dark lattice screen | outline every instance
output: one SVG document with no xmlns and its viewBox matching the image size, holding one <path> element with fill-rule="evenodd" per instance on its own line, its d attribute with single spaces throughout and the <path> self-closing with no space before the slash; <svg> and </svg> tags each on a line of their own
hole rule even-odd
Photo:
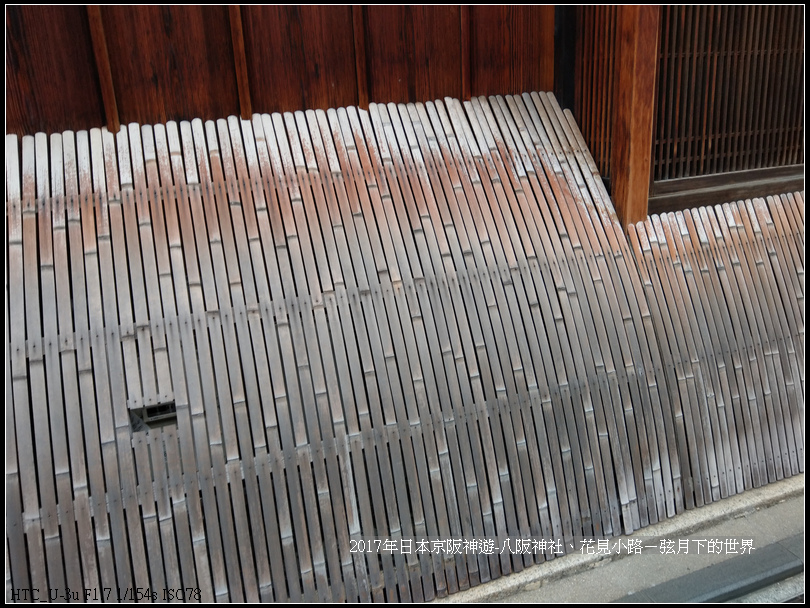
<svg viewBox="0 0 810 608">
<path fill-rule="evenodd" d="M 804 164 L 803 133 L 804 101 L 804 9 L 800 6 L 670 6 L 661 9 L 652 177 L 654 181 L 791 165 Z M 575 114 L 602 175 L 609 178 L 616 47 L 616 7 L 579 7 L 577 13 Z"/>
<path fill-rule="evenodd" d="M 655 181 L 678 178 L 804 163 L 803 138 L 804 96 L 803 73 L 804 47 L 804 12 L 802 6 L 662 6 L 661 20 L 657 110 L 653 152 Z"/>
</svg>

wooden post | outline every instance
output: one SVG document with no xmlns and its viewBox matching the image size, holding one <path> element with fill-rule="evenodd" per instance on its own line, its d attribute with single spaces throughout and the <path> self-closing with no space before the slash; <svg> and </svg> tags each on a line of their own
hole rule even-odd
<svg viewBox="0 0 810 608">
<path fill-rule="evenodd" d="M 120 124 L 107 46 L 100 9 L 99 5 L 88 5 L 87 10 L 92 42 L 107 123 L 108 130 L 112 133 L 117 133 L 120 128 Z"/>
<path fill-rule="evenodd" d="M 614 96 L 611 174 L 613 201 L 620 219 L 624 226 L 646 219 L 650 179 L 656 74 L 658 55 L 659 6 L 622 6 L 618 8 L 617 79 Z"/>
<path fill-rule="evenodd" d="M 232 37 L 232 43 L 239 98 L 241 118 L 246 120 L 250 120 L 252 116 L 252 106 L 250 94 L 249 81 L 246 59 L 241 13 L 241 9 L 239 5 L 229 5 L 229 18 Z"/>
</svg>

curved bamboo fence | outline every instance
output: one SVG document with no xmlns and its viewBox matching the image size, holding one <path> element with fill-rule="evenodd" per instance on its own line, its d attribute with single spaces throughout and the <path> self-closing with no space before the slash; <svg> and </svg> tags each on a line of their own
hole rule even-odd
<svg viewBox="0 0 810 608">
<path fill-rule="evenodd" d="M 149 591 L 151 600 L 427 601 L 578 549 L 577 540 L 623 534 L 676 514 L 803 471 L 804 424 L 804 193 L 651 217 L 624 234 L 574 119 L 547 93 L 308 112 L 155 125 L 6 139 L 6 395 L 7 599 L 25 589 L 88 590 L 114 600 Z"/>
</svg>

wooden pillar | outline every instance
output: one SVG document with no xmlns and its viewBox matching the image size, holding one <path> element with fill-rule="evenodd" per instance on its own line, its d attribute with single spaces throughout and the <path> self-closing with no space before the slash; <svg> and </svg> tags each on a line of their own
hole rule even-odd
<svg viewBox="0 0 810 608">
<path fill-rule="evenodd" d="M 617 23 L 618 32 L 617 49 L 617 79 L 614 91 L 612 148 L 611 155 L 611 174 L 613 201 L 620 219 L 624 226 L 646 219 L 650 181 L 656 76 L 658 54 L 659 6 L 622 6 L 618 8 Z"/>
</svg>

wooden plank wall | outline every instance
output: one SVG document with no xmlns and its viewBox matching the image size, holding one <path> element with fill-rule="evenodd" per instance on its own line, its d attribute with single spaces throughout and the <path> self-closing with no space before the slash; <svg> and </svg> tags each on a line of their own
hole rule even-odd
<svg viewBox="0 0 810 608">
<path fill-rule="evenodd" d="M 176 117 L 207 116 L 222 116 L 237 112 L 239 108 L 227 7 L 177 6 L 105 6 L 101 10 L 121 122 L 164 122 Z"/>
<path fill-rule="evenodd" d="M 335 107 L 357 103 L 352 13 L 352 7 L 282 6 L 247 6 L 242 8 L 245 43 L 251 98 L 256 111 L 292 110 L 313 107 Z"/>
<path fill-rule="evenodd" d="M 6 6 L 6 133 L 25 134 L 60 131 L 74 125 L 99 126 L 105 123 L 105 117 L 86 9 L 81 7 Z"/>
<path fill-rule="evenodd" d="M 91 32 L 87 7 L 9 7 L 6 11 L 7 133 L 23 134 L 117 125 L 113 111 L 116 106 L 120 123 L 151 123 L 195 118 L 213 119 L 249 109 L 262 112 L 287 111 L 355 105 L 366 107 L 369 101 L 413 102 L 426 99 L 553 89 L 554 82 L 554 7 L 404 7 L 258 6 L 232 7 L 154 6 L 92 8 L 99 16 Z M 106 41 L 106 54 L 96 47 L 99 41 Z"/>
<path fill-rule="evenodd" d="M 7 600 L 21 599 L 22 589 L 52 589 L 60 601 L 66 588 L 110 595 L 86 599 L 226 601 L 428 601 L 579 550 L 578 539 L 615 536 L 804 470 L 804 194 L 798 193 L 649 218 L 624 233 L 576 123 L 547 92 L 341 109 L 124 126 L 115 135 L 105 129 L 6 138 L 6 390 Z M 177 418 L 160 426 L 138 422 L 142 407 L 173 404 Z"/>
</svg>

